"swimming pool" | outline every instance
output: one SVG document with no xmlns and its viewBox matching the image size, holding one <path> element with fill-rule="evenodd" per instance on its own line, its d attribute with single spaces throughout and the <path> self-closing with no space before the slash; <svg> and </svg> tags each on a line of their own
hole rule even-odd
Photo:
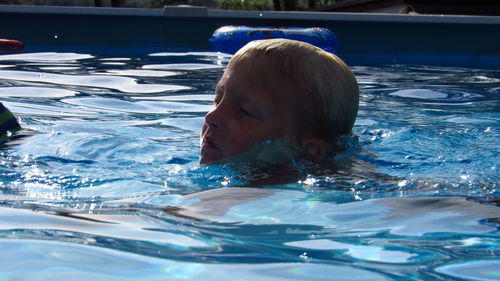
<svg viewBox="0 0 500 281">
<path fill-rule="evenodd" d="M 248 280 L 336 280 L 499 280 L 498 144 L 500 71 L 494 69 L 406 64 L 353 64 L 361 89 L 361 109 L 354 129 L 360 143 L 338 160 L 337 172 L 324 171 L 304 176 L 300 182 L 259 188 L 236 188 L 242 179 L 227 166 L 198 166 L 199 131 L 204 115 L 211 107 L 214 86 L 229 57 L 206 50 L 154 50 L 146 54 L 122 51 L 119 56 L 98 52 L 79 52 L 81 48 L 43 52 L 39 50 L 0 56 L 0 98 L 21 120 L 27 136 L 4 145 L 0 153 L 0 278 L 8 280 L 163 280 L 167 279 Z"/>
</svg>

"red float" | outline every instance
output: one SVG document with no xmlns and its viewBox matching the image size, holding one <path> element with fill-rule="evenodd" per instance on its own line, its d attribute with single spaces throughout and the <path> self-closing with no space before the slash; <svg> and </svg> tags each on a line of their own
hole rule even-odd
<svg viewBox="0 0 500 281">
<path fill-rule="evenodd" d="M 4 39 L 0 39 L 0 50 L 13 51 L 18 51 L 23 49 L 24 48 L 24 44 L 22 42 L 15 40 Z"/>
</svg>

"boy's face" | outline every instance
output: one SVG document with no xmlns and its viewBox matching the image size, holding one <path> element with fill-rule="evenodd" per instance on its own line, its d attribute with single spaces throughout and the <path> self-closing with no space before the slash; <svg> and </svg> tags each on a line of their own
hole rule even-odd
<svg viewBox="0 0 500 281">
<path fill-rule="evenodd" d="M 263 74 L 252 73 L 241 66 L 237 64 L 226 70 L 216 87 L 215 108 L 206 114 L 201 136 L 201 145 L 200 164 L 207 164 L 214 163 L 230 157 L 236 156 L 250 150 L 253 146 L 266 140 L 293 136 L 293 126 L 291 113 L 284 102 L 280 101 L 279 94 L 270 87 L 265 86 Z"/>
</svg>

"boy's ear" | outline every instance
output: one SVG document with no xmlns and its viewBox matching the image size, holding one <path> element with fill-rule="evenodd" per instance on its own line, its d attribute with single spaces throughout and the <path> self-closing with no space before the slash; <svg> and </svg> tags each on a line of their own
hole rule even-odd
<svg viewBox="0 0 500 281">
<path fill-rule="evenodd" d="M 302 140 L 302 148 L 304 152 L 314 160 L 317 161 L 322 160 L 326 156 L 327 150 L 327 144 L 324 140 L 314 137 L 304 137 Z"/>
</svg>

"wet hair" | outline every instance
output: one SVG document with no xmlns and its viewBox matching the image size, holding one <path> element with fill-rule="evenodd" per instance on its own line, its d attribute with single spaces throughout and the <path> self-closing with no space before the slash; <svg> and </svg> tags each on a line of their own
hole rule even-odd
<svg viewBox="0 0 500 281">
<path fill-rule="evenodd" d="M 337 56 L 307 43 L 285 39 L 270 39 L 250 42 L 236 53 L 229 62 L 228 69 L 241 63 L 247 67 L 254 73 L 264 78 L 262 82 L 272 86 L 274 92 L 279 93 L 279 102 L 283 102 L 291 108 L 298 141 L 303 136 L 308 135 L 327 141 L 329 155 L 334 154 L 340 150 L 343 145 L 340 137 L 351 133 L 357 114 L 359 102 L 359 91 L 356 79 L 349 67 Z"/>
</svg>

